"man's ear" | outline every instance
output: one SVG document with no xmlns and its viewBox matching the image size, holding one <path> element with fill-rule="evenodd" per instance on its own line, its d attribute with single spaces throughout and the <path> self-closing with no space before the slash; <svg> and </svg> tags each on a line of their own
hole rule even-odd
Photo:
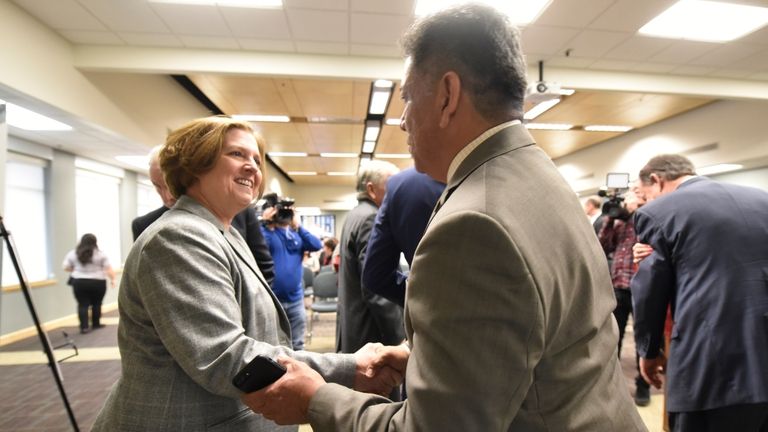
<svg viewBox="0 0 768 432">
<path fill-rule="evenodd" d="M 461 79 L 457 73 L 453 71 L 447 71 L 441 78 L 439 84 L 438 91 L 441 113 L 439 126 L 443 128 L 447 127 L 450 122 L 453 118 L 457 111 L 460 99 L 462 87 Z"/>
</svg>

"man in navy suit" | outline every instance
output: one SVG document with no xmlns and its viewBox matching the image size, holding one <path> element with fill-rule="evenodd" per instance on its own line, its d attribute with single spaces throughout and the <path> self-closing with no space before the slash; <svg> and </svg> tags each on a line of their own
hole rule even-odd
<svg viewBox="0 0 768 432">
<path fill-rule="evenodd" d="M 646 380 L 657 388 L 661 386 L 660 374 L 666 372 L 668 421 L 673 431 L 768 431 L 768 191 L 717 182 L 696 175 L 692 163 L 684 157 L 676 155 L 661 155 L 651 159 L 640 172 L 641 192 L 651 201 L 635 213 L 635 226 L 639 242 L 649 244 L 654 252 L 643 261 L 631 285 L 635 316 L 635 334 L 641 370 Z M 662 335 L 668 303 L 671 307 L 674 324 L 667 361 L 662 350 Z"/>
<path fill-rule="evenodd" d="M 412 167 L 390 177 L 387 183 L 386 194 L 377 214 L 373 230 L 369 239 L 362 277 L 363 285 L 371 291 L 384 297 L 404 307 L 406 275 L 399 270 L 399 258 L 402 253 L 410 267 L 417 246 L 423 234 L 430 216 L 446 185 L 416 171 Z"/>
</svg>

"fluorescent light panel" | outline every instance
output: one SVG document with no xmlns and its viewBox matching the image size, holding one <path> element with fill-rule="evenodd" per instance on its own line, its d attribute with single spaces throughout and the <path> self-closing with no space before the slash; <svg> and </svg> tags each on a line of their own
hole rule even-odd
<svg viewBox="0 0 768 432">
<path fill-rule="evenodd" d="M 400 126 L 401 120 L 400 118 L 387 118 L 385 122 L 386 125 L 395 126 Z"/>
<path fill-rule="evenodd" d="M 373 153 L 375 149 L 376 145 L 376 141 L 364 141 L 362 149 L 362 153 Z"/>
<path fill-rule="evenodd" d="M 119 161 L 137 168 L 144 169 L 148 169 L 149 165 L 149 159 L 148 155 L 135 156 L 133 155 L 121 155 L 114 158 Z"/>
<path fill-rule="evenodd" d="M 696 169 L 697 174 L 702 175 L 709 175 L 726 172 L 738 170 L 743 168 L 743 165 L 737 164 L 717 164 L 713 165 L 699 168 Z"/>
<path fill-rule="evenodd" d="M 555 98 L 540 103 L 531 108 L 529 111 L 524 114 L 524 119 L 528 120 L 532 120 L 545 112 L 560 102 L 561 99 Z"/>
<path fill-rule="evenodd" d="M 584 131 L 601 132 L 627 132 L 633 129 L 633 126 L 617 125 L 588 125 L 583 127 Z"/>
<path fill-rule="evenodd" d="M 255 122 L 271 122 L 286 123 L 290 122 L 290 117 L 286 115 L 233 115 L 232 118 L 237 120 Z"/>
<path fill-rule="evenodd" d="M 379 79 L 374 82 L 374 88 L 389 89 L 391 90 L 394 84 L 389 80 Z"/>
<path fill-rule="evenodd" d="M 359 155 L 356 153 L 320 153 L 321 158 L 322 157 L 329 158 L 357 158 Z"/>
<path fill-rule="evenodd" d="M 373 141 L 375 142 L 378 138 L 381 129 L 380 122 L 376 121 L 367 121 L 365 131 L 364 137 L 364 141 Z"/>
<path fill-rule="evenodd" d="M 289 171 L 288 173 L 289 175 L 300 176 L 313 176 L 317 175 L 317 172 L 307 171 Z"/>
<path fill-rule="evenodd" d="M 562 88 L 559 90 L 559 94 L 565 96 L 569 96 L 574 94 L 575 92 L 575 90 L 574 89 Z"/>
<path fill-rule="evenodd" d="M 305 157 L 309 155 L 305 152 L 268 152 L 267 154 L 271 157 Z"/>
<path fill-rule="evenodd" d="M 530 23 L 536 19 L 546 7 L 550 4 L 551 0 L 479 0 L 478 3 L 486 4 L 495 8 L 508 15 L 512 23 L 517 25 Z M 419 0 L 416 2 L 415 13 L 418 16 L 429 14 L 445 9 L 456 4 L 465 2 L 467 0 Z"/>
<path fill-rule="evenodd" d="M 768 24 L 768 8 L 710 1 L 681 0 L 676 3 L 639 29 L 639 34 L 668 38 L 716 42 L 724 42 L 737 39 L 758 29 Z"/>
<path fill-rule="evenodd" d="M 8 125 L 21 129 L 32 131 L 66 131 L 74 129 L 71 126 L 17 105 L 0 100 L 0 104 L 6 103 L 6 121 Z"/>
<path fill-rule="evenodd" d="M 378 115 L 383 115 L 385 112 L 390 98 L 392 93 L 391 88 L 385 90 L 374 88 L 374 89 L 371 95 L 370 105 L 368 110 L 369 114 Z"/>
<path fill-rule="evenodd" d="M 357 174 L 354 172 L 327 172 L 327 175 L 330 176 L 353 176 Z"/>
<path fill-rule="evenodd" d="M 165 3 L 172 4 L 195 5 L 204 5 L 215 6 L 232 7 L 251 8 L 274 9 L 282 8 L 282 0 L 149 0 L 150 3 Z"/>
<path fill-rule="evenodd" d="M 528 123 L 524 125 L 529 129 L 534 130 L 569 130 L 574 126 L 570 124 L 544 123 Z"/>
</svg>

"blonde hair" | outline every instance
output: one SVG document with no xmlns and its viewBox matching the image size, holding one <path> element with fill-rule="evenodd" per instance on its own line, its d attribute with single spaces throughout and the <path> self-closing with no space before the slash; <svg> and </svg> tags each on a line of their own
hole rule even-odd
<svg viewBox="0 0 768 432">
<path fill-rule="evenodd" d="M 176 198 L 186 193 L 188 187 L 196 181 L 197 177 L 211 170 L 219 159 L 227 133 L 231 130 L 238 129 L 253 134 L 262 157 L 261 172 L 264 179 L 265 173 L 264 149 L 265 145 L 263 137 L 252 129 L 249 123 L 235 120 L 225 116 L 213 116 L 194 120 L 171 132 L 168 136 L 165 144 L 160 151 L 159 156 L 160 166 L 166 183 L 171 194 Z M 259 196 L 263 193 L 265 181 L 259 185 Z"/>
</svg>

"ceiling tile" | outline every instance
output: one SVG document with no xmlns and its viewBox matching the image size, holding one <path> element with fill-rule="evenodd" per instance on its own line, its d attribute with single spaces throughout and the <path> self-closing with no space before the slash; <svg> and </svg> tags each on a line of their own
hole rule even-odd
<svg viewBox="0 0 768 432">
<path fill-rule="evenodd" d="M 553 1 L 535 22 L 538 25 L 544 25 L 570 27 L 584 27 L 593 21 L 609 7 L 615 0 L 580 0 L 578 1 Z"/>
<path fill-rule="evenodd" d="M 247 8 L 221 8 L 221 12 L 233 35 L 237 37 L 264 39 L 290 39 L 291 35 L 288 29 L 288 23 L 284 10 L 270 10 Z"/>
<path fill-rule="evenodd" d="M 314 153 L 329 152 L 347 152 L 358 153 L 361 149 L 364 127 L 362 124 L 356 125 L 345 124 L 341 125 L 331 124 L 309 124 L 308 127 L 310 133 L 315 144 Z"/>
<path fill-rule="evenodd" d="M 637 72 L 652 73 L 668 73 L 677 66 L 665 63 L 658 63 L 645 62 L 635 65 L 631 70 Z"/>
<path fill-rule="evenodd" d="M 348 42 L 349 22 L 348 13 L 344 12 L 301 10 L 290 9 L 287 11 L 289 19 L 291 31 L 296 40 L 304 40 L 326 42 Z"/>
<path fill-rule="evenodd" d="M 285 9 L 297 9 L 301 8 L 305 9 L 328 10 L 339 10 L 344 11 L 348 10 L 348 0 L 284 0 L 284 5 Z"/>
<path fill-rule="evenodd" d="M 760 73 L 753 74 L 747 77 L 747 78 L 755 80 L 763 80 L 768 81 L 768 72 L 758 72 Z"/>
<path fill-rule="evenodd" d="M 645 24 L 675 3 L 678 0 L 645 0 L 641 1 L 633 0 L 619 0 L 609 7 L 598 17 L 588 25 L 588 28 L 593 29 L 619 31 L 634 33 Z"/>
<path fill-rule="evenodd" d="M 14 0 L 15 3 L 49 26 L 54 29 L 77 30 L 88 30 L 92 31 L 101 30 L 106 30 L 105 25 L 101 22 L 75 0 L 59 0 L 55 1 L 45 0 Z"/>
<path fill-rule="evenodd" d="M 237 42 L 234 38 L 226 37 L 202 36 L 194 36 L 180 35 L 179 37 L 186 47 L 191 48 L 218 49 L 231 49 L 235 50 L 240 48 Z"/>
<path fill-rule="evenodd" d="M 248 50 L 278 52 L 295 52 L 294 43 L 289 40 L 269 40 L 261 39 L 239 38 L 238 42 L 241 48 Z"/>
<path fill-rule="evenodd" d="M 174 33 L 182 35 L 209 36 L 230 36 L 230 31 L 217 6 L 189 5 L 169 4 L 155 3 L 151 6 L 161 18 L 171 29 Z"/>
<path fill-rule="evenodd" d="M 570 28 L 534 25 L 526 27 L 522 30 L 521 35 L 523 51 L 529 55 L 534 53 L 551 55 L 560 53 L 561 54 L 568 42 L 579 34 L 578 30 Z"/>
<path fill-rule="evenodd" d="M 718 44 L 704 42 L 686 41 L 674 41 L 673 44 L 648 59 L 651 62 L 677 64 L 684 64 L 717 48 Z"/>
<path fill-rule="evenodd" d="M 763 27 L 743 37 L 738 40 L 739 42 L 759 44 L 762 45 L 768 45 L 768 25 Z"/>
<path fill-rule="evenodd" d="M 130 45 L 143 46 L 175 47 L 183 47 L 184 45 L 177 36 L 170 34 L 140 33 L 124 32 L 119 32 L 118 35 Z"/>
<path fill-rule="evenodd" d="M 108 0 L 79 0 L 81 4 L 91 11 L 99 20 L 115 31 L 134 32 L 165 33 L 170 33 L 169 29 L 151 7 L 146 2 L 132 1 Z"/>
<path fill-rule="evenodd" d="M 754 73 L 750 70 L 740 69 L 717 69 L 710 73 L 711 76 L 727 78 L 742 79 L 747 78 Z"/>
<path fill-rule="evenodd" d="M 371 45 L 369 44 L 350 44 L 350 54 L 363 56 L 384 57 L 402 57 L 402 52 L 398 46 Z"/>
<path fill-rule="evenodd" d="M 345 55 L 349 54 L 349 47 L 347 43 L 320 42 L 308 41 L 301 41 L 299 40 L 295 42 L 297 52 L 301 53 L 322 54 Z"/>
<path fill-rule="evenodd" d="M 597 60 L 589 66 L 589 69 L 602 70 L 612 70 L 619 71 L 631 69 L 633 67 L 638 63 L 636 62 L 623 61 L 615 60 Z"/>
<path fill-rule="evenodd" d="M 553 57 L 546 61 L 544 65 L 548 65 L 556 67 L 575 68 L 585 68 L 594 63 L 595 59 L 593 58 L 581 58 L 573 57 L 559 56 L 557 57 Z M 530 61 L 529 64 L 533 64 Z"/>
<path fill-rule="evenodd" d="M 605 54 L 604 58 L 618 60 L 646 60 L 671 45 L 673 41 L 668 39 L 654 38 L 637 35 L 631 37 Z"/>
<path fill-rule="evenodd" d="M 351 10 L 355 12 L 369 12 L 389 14 L 412 16 L 414 9 L 414 0 L 390 0 L 386 1 L 376 0 L 351 0 Z"/>
<path fill-rule="evenodd" d="M 686 65 L 676 67 L 670 71 L 671 74 L 680 75 L 702 76 L 709 74 L 713 71 L 713 68 L 704 66 Z"/>
<path fill-rule="evenodd" d="M 112 32 L 102 31 L 86 31 L 64 30 L 60 32 L 65 38 L 74 43 L 79 44 L 110 45 L 125 45 L 125 42 Z"/>
<path fill-rule="evenodd" d="M 396 46 L 399 39 L 411 23 L 411 18 L 406 16 L 358 13 L 351 13 L 351 21 L 350 42 L 358 44 L 370 44 L 389 45 Z"/>
<path fill-rule="evenodd" d="M 588 30 L 581 33 L 569 42 L 565 49 L 570 49 L 571 57 L 582 57 L 599 58 L 618 45 L 623 42 L 629 37 L 627 34 L 614 32 Z"/>
<path fill-rule="evenodd" d="M 727 67 L 731 68 L 735 68 L 746 69 L 761 72 L 768 70 L 768 49 L 756 53 L 748 58 L 738 61 L 736 61 L 732 64 Z"/>
<path fill-rule="evenodd" d="M 706 66 L 727 67 L 752 55 L 761 50 L 761 46 L 741 44 L 733 42 L 721 46 L 696 59 L 692 60 L 690 64 L 695 65 Z"/>
</svg>

